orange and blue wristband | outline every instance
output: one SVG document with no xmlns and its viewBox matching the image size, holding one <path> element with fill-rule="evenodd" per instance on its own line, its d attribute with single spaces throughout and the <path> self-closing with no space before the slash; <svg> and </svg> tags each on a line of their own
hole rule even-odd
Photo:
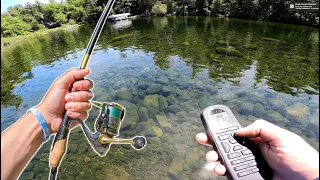
<svg viewBox="0 0 320 180">
<path fill-rule="evenodd" d="M 44 118 L 40 112 L 36 107 L 33 107 L 28 110 L 28 111 L 32 112 L 35 115 L 41 126 L 44 134 L 44 138 L 46 142 L 49 139 L 50 135 L 50 131 L 46 122 Z"/>
</svg>

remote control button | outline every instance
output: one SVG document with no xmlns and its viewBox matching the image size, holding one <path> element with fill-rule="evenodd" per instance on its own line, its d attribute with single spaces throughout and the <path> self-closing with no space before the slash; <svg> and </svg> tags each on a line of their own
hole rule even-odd
<svg viewBox="0 0 320 180">
<path fill-rule="evenodd" d="M 230 131 L 239 129 L 238 126 L 231 126 L 233 127 L 229 127 L 228 130 Z"/>
<path fill-rule="evenodd" d="M 231 146 L 228 144 L 224 142 L 221 142 L 221 144 L 225 152 L 228 153 L 230 152 Z"/>
<path fill-rule="evenodd" d="M 242 155 L 252 154 L 252 152 L 248 149 L 246 150 L 241 151 Z"/>
<path fill-rule="evenodd" d="M 228 134 L 224 134 L 226 135 L 221 135 L 218 137 L 220 141 L 221 140 L 222 141 L 223 140 L 231 138 L 230 137 L 230 135 Z"/>
<path fill-rule="evenodd" d="M 228 141 L 232 144 L 236 144 L 238 142 L 234 139 L 232 139 Z"/>
<path fill-rule="evenodd" d="M 251 167 L 256 166 L 258 164 L 256 162 L 252 162 L 248 164 L 250 168 Z"/>
<path fill-rule="evenodd" d="M 216 134 L 219 134 L 230 131 L 226 128 L 225 129 L 221 129 L 216 132 Z"/>
<path fill-rule="evenodd" d="M 247 159 L 243 158 L 242 159 L 231 161 L 231 164 L 234 165 L 245 162 L 246 160 Z"/>
<path fill-rule="evenodd" d="M 245 160 L 247 161 L 254 160 L 256 158 L 253 156 L 248 156 L 250 157 L 246 157 Z"/>
<path fill-rule="evenodd" d="M 253 173 L 252 170 L 246 170 L 248 171 L 241 172 L 237 174 L 239 176 L 237 177 L 242 177 Z"/>
<path fill-rule="evenodd" d="M 243 149 L 243 147 L 239 145 L 235 145 L 237 146 L 234 146 L 233 150 L 236 151 L 242 149 Z"/>
<path fill-rule="evenodd" d="M 253 172 L 251 173 L 257 172 L 260 170 L 257 168 L 255 168 L 251 170 Z"/>
<path fill-rule="evenodd" d="M 240 153 L 236 152 L 235 153 L 229 154 L 227 155 L 229 159 L 233 159 L 241 156 Z"/>
<path fill-rule="evenodd" d="M 237 171 L 248 168 L 250 166 L 247 164 L 243 164 L 245 165 L 241 165 L 233 168 L 235 169 L 233 170 Z"/>
</svg>

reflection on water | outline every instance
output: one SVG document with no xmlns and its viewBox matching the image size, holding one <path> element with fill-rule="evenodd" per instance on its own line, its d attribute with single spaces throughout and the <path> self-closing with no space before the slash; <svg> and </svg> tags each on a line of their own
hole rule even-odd
<svg viewBox="0 0 320 180">
<path fill-rule="evenodd" d="M 130 145 L 113 145 L 107 156 L 103 159 L 96 155 L 87 142 L 79 127 L 71 132 L 67 154 L 60 168 L 59 179 L 135 179 L 225 179 L 216 177 L 208 169 L 213 165 L 205 163 L 205 152 L 211 149 L 197 144 L 194 139 L 196 133 L 204 131 L 199 115 L 202 109 L 212 104 L 224 104 L 230 107 L 243 125 L 247 125 L 257 119 L 262 118 L 299 134 L 315 148 L 319 150 L 319 94 L 319 52 L 318 31 L 312 28 L 237 20 L 227 20 L 204 17 L 166 17 L 162 18 L 140 19 L 132 21 L 131 27 L 119 30 L 107 23 L 89 63 L 89 67 L 92 71 L 89 77 L 95 82 L 94 99 L 100 101 L 116 101 L 128 110 L 120 131 L 120 137 L 124 138 L 139 135 L 147 136 L 148 146 L 140 151 L 133 150 Z M 38 37 L 26 42 L 6 47 L 1 52 L 2 107 L 1 126 L 2 131 L 24 114 L 27 109 L 39 103 L 54 79 L 71 67 L 78 67 L 94 26 L 83 26 L 71 32 L 63 31 Z M 51 142 L 47 142 L 39 151 L 25 170 L 20 179 L 48 179 L 48 155 Z M 86 122 L 91 128 L 98 113 L 98 108 L 93 108 Z"/>
</svg>

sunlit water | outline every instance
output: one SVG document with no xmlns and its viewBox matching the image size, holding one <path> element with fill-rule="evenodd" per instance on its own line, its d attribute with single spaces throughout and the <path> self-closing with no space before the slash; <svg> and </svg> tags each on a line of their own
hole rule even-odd
<svg viewBox="0 0 320 180">
<path fill-rule="evenodd" d="M 117 102 L 127 108 L 127 114 L 122 124 L 119 137 L 128 138 L 138 135 L 144 135 L 148 142 L 146 148 L 138 152 L 129 145 L 113 145 L 106 157 L 101 158 L 94 153 L 79 128 L 72 130 L 67 152 L 60 167 L 59 179 L 225 179 L 214 176 L 211 170 L 215 165 L 206 163 L 205 152 L 212 149 L 195 143 L 195 134 L 205 131 L 199 118 L 200 112 L 209 105 L 222 104 L 229 106 L 240 122 L 245 126 L 260 118 L 265 119 L 300 135 L 318 150 L 319 146 L 319 77 L 319 54 L 318 29 L 304 27 L 230 19 L 229 20 L 204 17 L 163 17 L 165 18 L 137 19 L 130 23 L 124 23 L 127 28 L 123 29 L 118 25 L 106 24 L 88 66 L 92 70 L 89 76 L 95 83 L 94 91 L 96 101 Z M 93 30 L 93 26 L 81 26 L 69 31 L 61 31 L 37 37 L 24 42 L 7 46 L 1 49 L 1 132 L 21 117 L 27 109 L 39 103 L 54 79 L 72 67 L 78 67 L 88 41 Z M 20 179 L 47 179 L 49 170 L 48 165 L 49 150 L 53 137 L 42 147 L 24 171 Z M 86 122 L 91 128 L 100 110 L 93 107 Z"/>
</svg>

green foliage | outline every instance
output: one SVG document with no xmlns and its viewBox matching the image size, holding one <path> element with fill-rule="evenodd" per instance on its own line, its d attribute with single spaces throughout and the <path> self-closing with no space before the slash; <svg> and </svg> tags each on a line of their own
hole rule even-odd
<svg viewBox="0 0 320 180">
<path fill-rule="evenodd" d="M 176 14 L 177 8 L 177 2 L 176 2 L 172 0 L 167 0 L 166 3 L 167 9 L 167 13 L 174 15 Z"/>
<path fill-rule="evenodd" d="M 31 26 L 18 17 L 14 17 L 10 15 L 6 14 L 1 16 L 1 35 L 4 37 L 12 36 L 17 35 L 23 35 L 27 33 L 31 28 Z"/>
<path fill-rule="evenodd" d="M 305 25 L 318 27 L 319 23 L 319 12 L 296 12 L 288 10 L 288 1 L 284 0 L 167 0 L 163 1 L 155 0 L 116 0 L 111 14 L 128 13 L 132 15 L 150 15 L 150 13 L 156 16 L 164 16 L 165 14 L 178 15 L 196 15 L 219 16 L 247 19 L 278 22 Z M 93 23 L 98 20 L 105 6 L 106 1 L 100 0 L 69 0 L 57 2 L 53 0 L 46 4 L 43 4 L 38 0 L 33 3 L 27 3 L 24 5 L 16 5 L 8 8 L 7 12 L 1 14 L 1 18 L 3 22 L 1 26 L 1 36 L 3 37 L 26 34 L 31 31 L 36 31 L 45 27 L 50 28 L 56 27 L 66 23 Z"/>
<path fill-rule="evenodd" d="M 68 21 L 65 14 L 61 13 L 60 13 L 56 14 L 56 16 L 54 17 L 54 21 L 60 24 L 63 24 L 67 22 Z"/>
<path fill-rule="evenodd" d="M 166 14 L 167 12 L 167 8 L 166 4 L 162 4 L 159 0 L 153 7 L 151 11 L 152 13 L 153 14 L 157 16 L 162 16 Z"/>
</svg>

